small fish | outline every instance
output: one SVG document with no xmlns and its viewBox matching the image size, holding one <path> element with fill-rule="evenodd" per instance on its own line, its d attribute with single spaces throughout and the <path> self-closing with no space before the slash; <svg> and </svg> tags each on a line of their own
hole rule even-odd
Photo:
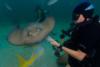
<svg viewBox="0 0 100 67">
<path fill-rule="evenodd" d="M 48 2 L 48 6 L 50 6 L 56 3 L 57 2 L 59 1 L 57 0 L 49 0 Z"/>
</svg>

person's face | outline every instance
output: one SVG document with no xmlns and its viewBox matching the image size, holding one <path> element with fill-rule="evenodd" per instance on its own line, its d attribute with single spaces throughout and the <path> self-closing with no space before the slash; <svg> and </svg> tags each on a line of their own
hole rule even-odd
<svg viewBox="0 0 100 67">
<path fill-rule="evenodd" d="M 77 14 L 78 17 L 76 21 L 75 19 L 75 23 L 77 24 L 81 23 L 85 21 L 85 17 L 81 14 Z"/>
</svg>

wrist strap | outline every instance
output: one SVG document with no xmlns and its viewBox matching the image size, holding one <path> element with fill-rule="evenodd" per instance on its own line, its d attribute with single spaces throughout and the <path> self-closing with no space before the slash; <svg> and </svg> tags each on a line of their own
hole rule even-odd
<svg viewBox="0 0 100 67">
<path fill-rule="evenodd" d="M 59 51 L 62 51 L 62 47 L 64 46 L 61 45 L 57 48 L 61 50 Z"/>
</svg>

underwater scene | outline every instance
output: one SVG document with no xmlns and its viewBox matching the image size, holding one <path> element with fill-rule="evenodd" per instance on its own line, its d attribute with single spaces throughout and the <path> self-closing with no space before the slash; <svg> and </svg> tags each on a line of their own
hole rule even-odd
<svg viewBox="0 0 100 67">
<path fill-rule="evenodd" d="M 58 43 L 56 44 L 63 44 L 63 42 L 62 38 L 65 37 L 65 41 L 66 40 L 70 39 L 70 35 L 69 30 L 70 29 L 74 27 L 74 24 L 72 20 L 72 14 L 73 10 L 77 4 L 78 4 L 85 1 L 90 1 L 94 4 L 95 8 L 95 12 L 96 14 L 100 14 L 100 0 L 0 0 L 0 67 L 70 67 L 68 61 L 68 54 L 63 52 L 59 52 L 59 50 L 57 50 L 57 47 L 52 46 L 50 42 L 55 41 Z M 67 31 L 68 30 L 67 34 L 65 31 Z"/>
</svg>

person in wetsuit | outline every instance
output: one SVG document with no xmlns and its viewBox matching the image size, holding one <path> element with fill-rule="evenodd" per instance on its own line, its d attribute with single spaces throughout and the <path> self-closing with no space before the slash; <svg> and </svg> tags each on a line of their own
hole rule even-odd
<svg viewBox="0 0 100 67">
<path fill-rule="evenodd" d="M 100 48 L 99 49 L 100 45 L 99 47 L 100 43 L 100 24 L 98 20 L 98 16 L 95 17 L 93 14 L 94 12 L 94 8 L 92 4 L 88 2 L 84 2 L 82 3 L 77 6 L 76 7 L 73 11 L 72 18 L 73 16 L 73 21 L 75 22 L 76 26 L 74 30 L 72 32 L 70 40 L 64 42 L 63 46 L 58 44 L 58 43 L 52 41 L 51 43 L 52 45 L 57 47 L 59 49 L 64 51 L 69 54 L 69 58 L 68 61 L 71 67 L 100 67 L 100 56 L 99 52 Z"/>
</svg>

